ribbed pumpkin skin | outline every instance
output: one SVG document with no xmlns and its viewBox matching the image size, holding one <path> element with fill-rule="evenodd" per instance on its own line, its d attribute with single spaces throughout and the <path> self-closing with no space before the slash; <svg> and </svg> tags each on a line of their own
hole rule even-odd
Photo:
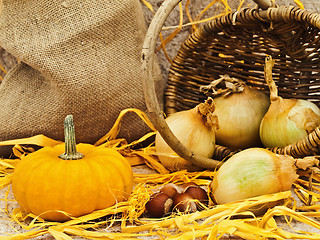
<svg viewBox="0 0 320 240">
<path fill-rule="evenodd" d="M 57 157 L 65 151 L 63 143 L 52 148 L 46 147 L 28 155 L 21 160 L 15 169 L 13 176 L 12 187 L 14 196 L 21 207 L 26 213 L 31 213 L 38 215 L 44 219 L 54 221 L 65 221 L 71 219 L 62 213 L 56 211 L 63 211 L 69 214 L 73 217 L 78 217 L 113 205 L 121 201 L 127 200 L 131 193 L 133 186 L 133 173 L 130 165 L 124 157 L 115 150 L 102 147 L 97 147 L 87 144 L 77 144 L 77 150 L 85 155 L 82 159 L 74 160 L 64 160 Z"/>
</svg>

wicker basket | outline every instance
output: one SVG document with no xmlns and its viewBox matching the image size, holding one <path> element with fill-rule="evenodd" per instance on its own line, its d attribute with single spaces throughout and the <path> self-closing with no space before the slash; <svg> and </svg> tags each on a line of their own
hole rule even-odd
<svg viewBox="0 0 320 240">
<path fill-rule="evenodd" d="M 308 99 L 320 106 L 320 15 L 292 6 L 284 6 L 276 7 L 266 6 L 264 2 L 256 0 L 261 8 L 249 9 L 249 8 L 228 14 L 205 24 L 190 36 L 182 45 L 176 56 L 170 69 L 165 97 L 165 113 L 170 114 L 181 110 L 190 109 L 208 97 L 199 91 L 200 86 L 209 84 L 213 79 L 217 79 L 222 73 L 245 81 L 249 85 L 269 94 L 269 90 L 264 77 L 264 66 L 265 56 L 269 55 L 278 60 L 273 70 L 280 97 L 291 98 Z M 167 16 L 180 1 L 176 0 L 166 0 L 158 10 L 149 28 L 145 41 L 143 53 L 142 67 L 145 74 L 145 92 L 148 109 L 151 114 L 151 119 L 157 129 L 171 148 L 177 152 L 180 156 L 196 164 L 211 168 L 216 166 L 219 160 L 235 152 L 225 146 L 217 146 L 214 159 L 206 159 L 195 155 L 183 146 L 172 133 L 165 122 L 160 108 L 156 98 L 151 69 L 151 65 L 154 55 L 155 43 Z M 271 148 L 273 152 L 292 155 L 294 157 L 302 157 L 318 153 L 320 148 L 320 129 L 319 127 L 305 138 L 294 144 L 289 145 L 283 148 Z"/>
</svg>

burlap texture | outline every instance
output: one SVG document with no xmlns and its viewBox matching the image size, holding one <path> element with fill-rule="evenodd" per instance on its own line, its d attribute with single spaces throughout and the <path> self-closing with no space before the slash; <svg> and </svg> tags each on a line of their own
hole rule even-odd
<svg viewBox="0 0 320 240">
<path fill-rule="evenodd" d="M 42 134 L 55 139 L 64 140 L 63 122 L 66 115 L 70 114 L 74 116 L 77 142 L 93 143 L 109 131 L 120 111 L 126 108 L 146 109 L 143 93 L 140 56 L 146 29 L 141 3 L 137 0 L 76 0 L 56 1 L 34 0 L 16 0 L 12 1 L 4 1 L 0 17 L 0 44 L 3 48 L 21 61 L 5 77 L 4 81 L 0 85 L 0 140 L 13 139 L 32 136 L 38 134 Z M 136 139 L 150 130 L 136 115 L 132 114 L 124 119 L 119 137 L 124 137 L 129 141 Z M 161 96 L 163 90 L 163 82 L 159 66 L 155 62 L 154 70 L 157 77 L 158 89 Z"/>
</svg>

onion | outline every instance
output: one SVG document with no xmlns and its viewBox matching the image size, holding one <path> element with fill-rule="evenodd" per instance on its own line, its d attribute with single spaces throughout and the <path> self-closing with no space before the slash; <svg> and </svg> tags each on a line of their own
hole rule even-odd
<svg viewBox="0 0 320 240">
<path fill-rule="evenodd" d="M 261 91 L 255 89 L 248 86 L 242 81 L 235 78 L 231 78 L 227 75 L 221 76 L 221 78 L 214 81 L 208 86 L 202 86 L 200 89 L 201 91 L 210 89 L 214 90 L 213 95 L 219 96 L 214 98 L 215 105 L 216 107 L 215 112 L 219 120 L 219 128 L 216 133 L 216 143 L 233 149 L 243 149 L 245 148 L 262 146 L 259 134 L 259 129 L 261 121 L 268 109 L 270 102 L 267 95 Z M 221 86 L 217 91 L 213 89 L 218 86 L 224 84 L 225 90 L 221 90 Z"/>
<path fill-rule="evenodd" d="M 215 132 L 218 127 L 218 121 L 217 117 L 214 113 L 215 107 L 212 98 L 208 98 L 205 102 L 199 104 L 195 107 L 189 110 L 177 112 L 166 118 L 166 122 L 173 133 L 177 137 L 179 141 L 196 154 L 206 157 L 211 158 L 215 148 Z M 161 163 L 168 169 L 172 171 L 178 171 L 184 169 L 192 171 L 203 169 L 198 166 L 193 165 L 193 164 L 177 155 L 168 145 L 157 131 L 155 142 L 156 153 Z"/>
<path fill-rule="evenodd" d="M 305 170 L 314 165 L 318 165 L 319 161 L 313 157 L 308 157 L 301 159 L 294 159 L 293 157 L 286 155 L 279 155 L 262 148 L 250 148 L 237 153 L 230 158 L 220 167 L 209 186 L 209 189 L 215 200 L 218 204 L 222 204 L 245 199 L 258 196 L 290 190 L 293 183 L 298 177 L 297 172 L 297 168 Z"/>
<path fill-rule="evenodd" d="M 271 103 L 267 113 L 261 121 L 260 130 L 260 137 L 264 146 L 267 147 L 283 147 L 296 142 L 305 137 L 315 129 L 320 123 L 320 110 L 315 104 L 307 100 L 297 99 L 285 99 L 279 96 L 276 84 L 272 78 L 272 68 L 274 65 L 274 61 L 271 56 L 267 56 L 265 64 L 265 74 L 266 80 L 270 89 L 270 99 Z"/>
</svg>

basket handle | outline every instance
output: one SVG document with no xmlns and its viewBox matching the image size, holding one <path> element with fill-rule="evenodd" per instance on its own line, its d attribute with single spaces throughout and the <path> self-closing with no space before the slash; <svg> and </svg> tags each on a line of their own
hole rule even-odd
<svg viewBox="0 0 320 240">
<path fill-rule="evenodd" d="M 162 28 L 167 18 L 171 12 L 182 0 L 165 0 L 158 9 L 153 18 L 147 30 L 142 50 L 141 61 L 143 88 L 147 107 L 150 119 L 159 133 L 170 147 L 174 151 L 181 157 L 198 166 L 208 169 L 215 169 L 222 162 L 197 155 L 184 146 L 177 138 L 170 129 L 166 122 L 161 108 L 160 107 L 155 89 L 155 83 L 152 71 L 155 55 L 156 43 Z"/>
<path fill-rule="evenodd" d="M 253 0 L 262 10 L 266 10 L 273 5 L 271 0 Z"/>
</svg>

